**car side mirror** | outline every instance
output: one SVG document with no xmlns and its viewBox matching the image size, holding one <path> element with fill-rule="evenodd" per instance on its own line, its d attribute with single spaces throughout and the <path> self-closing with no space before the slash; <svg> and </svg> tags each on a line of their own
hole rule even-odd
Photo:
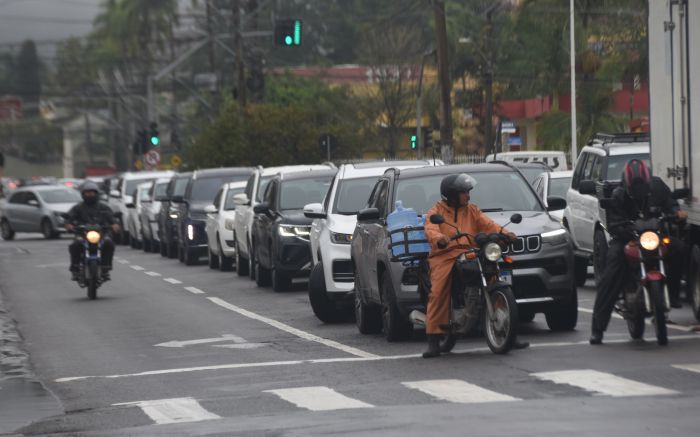
<svg viewBox="0 0 700 437">
<path fill-rule="evenodd" d="M 218 210 L 216 206 L 212 204 L 209 205 L 208 205 L 204 208 L 204 212 L 208 214 L 214 214 L 218 212 Z"/>
<path fill-rule="evenodd" d="M 567 203 L 565 199 L 559 196 L 548 196 L 547 199 L 547 211 L 555 211 L 562 210 L 566 208 Z"/>
<path fill-rule="evenodd" d="M 522 222 L 522 215 L 518 213 L 516 213 L 510 216 L 510 222 L 514 224 L 518 224 Z"/>
<path fill-rule="evenodd" d="M 119 190 L 114 189 L 109 192 L 109 196 L 113 198 L 117 198 L 121 197 L 121 194 Z"/>
<path fill-rule="evenodd" d="M 135 204 L 133 203 L 128 203 L 124 205 L 127 206 L 125 207 L 131 209 L 135 208 Z"/>
<path fill-rule="evenodd" d="M 254 206 L 253 209 L 254 213 L 259 214 L 269 214 L 270 212 L 270 208 L 268 204 L 264 202 Z"/>
<path fill-rule="evenodd" d="M 30 205 L 35 207 L 39 207 L 40 205 L 38 201 L 33 199 L 27 202 L 29 206 Z"/>
<path fill-rule="evenodd" d="M 686 188 L 682 188 L 684 189 L 677 189 L 672 192 L 672 198 L 677 200 L 680 199 L 688 198 L 690 195 L 690 190 Z"/>
<path fill-rule="evenodd" d="M 609 198 L 604 198 L 599 200 L 599 205 L 601 209 L 605 210 L 610 209 L 614 206 L 614 202 L 613 199 Z"/>
<path fill-rule="evenodd" d="M 324 219 L 328 216 L 323 210 L 323 205 L 319 203 L 312 203 L 304 206 L 303 211 L 305 217 L 312 219 Z"/>
<path fill-rule="evenodd" d="M 429 219 L 432 224 L 434 224 L 439 225 L 444 223 L 445 221 L 444 217 L 442 215 L 438 214 L 432 214 Z"/>
<path fill-rule="evenodd" d="M 240 193 L 235 195 L 234 194 L 233 200 L 235 205 L 245 206 L 250 205 L 250 200 L 246 194 L 244 193 Z"/>
<path fill-rule="evenodd" d="M 367 209 L 360 210 L 357 215 L 357 221 L 370 221 L 379 220 L 380 216 L 379 210 L 376 208 L 365 208 Z"/>
<path fill-rule="evenodd" d="M 595 182 L 591 180 L 584 180 L 579 182 L 578 190 L 581 194 L 586 195 L 590 195 L 595 196 L 596 194 L 596 189 Z"/>
</svg>

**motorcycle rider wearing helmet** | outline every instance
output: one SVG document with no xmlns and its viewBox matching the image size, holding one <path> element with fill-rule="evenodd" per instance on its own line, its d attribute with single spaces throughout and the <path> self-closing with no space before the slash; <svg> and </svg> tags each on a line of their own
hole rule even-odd
<svg viewBox="0 0 700 437">
<path fill-rule="evenodd" d="M 428 299 L 426 317 L 426 330 L 429 347 L 422 357 L 427 358 L 437 357 L 441 353 L 439 343 L 444 330 L 440 327 L 449 324 L 452 278 L 452 271 L 456 258 L 475 244 L 472 238 L 461 238 L 457 241 L 451 241 L 449 235 L 455 234 L 455 229 L 447 224 L 448 222 L 463 232 L 473 235 L 480 233 L 500 233 L 502 228 L 484 213 L 475 205 L 470 203 L 470 192 L 478 182 L 470 176 L 464 173 L 447 175 L 441 182 L 440 190 L 442 199 L 426 213 L 426 218 L 438 213 L 445 218 L 445 224 L 438 225 L 426 221 L 425 232 L 431 248 L 428 259 L 430 270 L 431 289 Z M 516 239 L 516 235 L 503 229 L 504 234 L 512 240 Z"/>
<path fill-rule="evenodd" d="M 602 344 L 603 334 L 607 327 L 616 301 L 622 288 L 629 279 L 629 270 L 626 263 L 624 252 L 625 245 L 635 238 L 631 221 L 649 214 L 651 208 L 656 208 L 668 215 L 675 215 L 677 220 L 684 221 L 687 217 L 687 213 L 681 210 L 676 200 L 672 198 L 670 189 L 660 178 L 651 176 L 649 170 L 643 161 L 633 158 L 623 167 L 622 184 L 612 191 L 612 204 L 606 210 L 608 230 L 612 238 L 608 246 L 605 263 L 605 268 L 599 284 L 594 307 L 590 344 Z M 664 260 L 666 268 L 671 305 L 675 308 L 680 307 L 679 297 L 680 283 L 683 267 L 683 245 L 681 241 L 672 238 L 669 253 Z"/>
<path fill-rule="evenodd" d="M 90 225 L 111 226 L 112 231 L 116 233 L 119 232 L 119 227 L 114 218 L 111 208 L 106 205 L 99 202 L 99 189 L 96 183 L 91 181 L 87 181 L 81 185 L 80 191 L 83 201 L 72 207 L 68 214 L 65 228 L 70 232 L 74 230 L 77 225 Z M 113 241 L 109 236 L 103 236 L 102 250 L 102 276 L 105 281 L 110 279 L 109 271 L 112 269 L 112 260 L 115 248 Z M 78 268 L 83 248 L 82 236 L 76 236 L 69 248 L 71 263 L 70 269 L 73 280 L 78 280 Z"/>
</svg>

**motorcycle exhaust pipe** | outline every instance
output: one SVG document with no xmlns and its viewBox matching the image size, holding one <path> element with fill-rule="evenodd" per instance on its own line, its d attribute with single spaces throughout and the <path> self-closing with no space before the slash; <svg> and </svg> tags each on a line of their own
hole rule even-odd
<svg viewBox="0 0 700 437">
<path fill-rule="evenodd" d="M 412 324 L 420 326 L 425 326 L 426 324 L 426 317 L 424 313 L 420 311 L 416 310 L 413 310 L 409 315 L 409 319 Z"/>
</svg>

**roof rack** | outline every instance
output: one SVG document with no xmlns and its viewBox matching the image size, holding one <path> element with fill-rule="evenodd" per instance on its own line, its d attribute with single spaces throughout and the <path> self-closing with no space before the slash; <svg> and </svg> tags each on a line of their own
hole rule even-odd
<svg viewBox="0 0 700 437">
<path fill-rule="evenodd" d="M 597 144 L 604 145 L 612 143 L 622 143 L 645 142 L 649 142 L 649 133 L 645 132 L 633 132 L 629 133 L 596 133 L 588 144 L 590 145 Z"/>
</svg>

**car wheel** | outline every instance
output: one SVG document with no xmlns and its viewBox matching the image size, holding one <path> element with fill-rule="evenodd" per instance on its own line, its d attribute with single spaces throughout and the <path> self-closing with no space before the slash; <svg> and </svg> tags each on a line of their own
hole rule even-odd
<svg viewBox="0 0 700 437">
<path fill-rule="evenodd" d="M 166 244 L 167 252 L 167 257 L 171 259 L 179 258 L 179 254 L 178 245 L 174 243 L 168 243 Z"/>
<path fill-rule="evenodd" d="M 184 255 L 184 248 L 180 245 L 178 245 L 177 248 L 177 255 L 179 262 L 184 263 L 185 260 Z"/>
<path fill-rule="evenodd" d="M 376 334 L 382 331 L 382 322 L 381 313 L 378 307 L 365 303 L 364 303 L 360 292 L 358 292 L 356 287 L 354 295 L 354 305 L 355 321 L 359 332 L 366 335 L 371 334 Z M 357 273 L 356 276 L 355 282 L 357 285 Z"/>
<path fill-rule="evenodd" d="M 256 261 L 255 264 L 255 281 L 258 287 L 264 287 L 270 285 L 270 271 L 261 265 L 261 263 Z"/>
<path fill-rule="evenodd" d="M 280 292 L 287 291 L 291 288 L 292 282 L 291 274 L 288 272 L 282 271 L 273 267 L 271 271 L 271 284 L 274 292 Z"/>
<path fill-rule="evenodd" d="M 584 286 L 587 279 L 588 272 L 589 258 L 575 257 L 574 260 L 574 266 L 575 282 L 576 286 Z"/>
<path fill-rule="evenodd" d="M 387 341 L 392 342 L 400 341 L 408 339 L 412 332 L 412 324 L 403 318 L 398 309 L 395 296 L 394 288 L 388 271 L 384 271 L 382 275 L 381 287 L 382 307 L 381 305 L 382 315 L 382 331 Z"/>
<path fill-rule="evenodd" d="M 578 301 L 576 288 L 574 286 L 572 296 L 567 300 L 561 303 L 552 306 L 545 312 L 545 316 L 548 327 L 553 331 L 569 331 L 574 330 L 577 324 L 578 310 Z"/>
<path fill-rule="evenodd" d="M 184 263 L 188 266 L 192 266 L 196 264 L 199 260 L 199 259 L 196 255 L 195 257 L 195 253 L 194 249 L 188 247 L 184 247 L 183 253 L 184 259 Z"/>
<path fill-rule="evenodd" d="M 319 261 L 312 270 L 309 277 L 308 290 L 310 304 L 314 313 L 318 319 L 325 323 L 331 323 L 339 321 L 340 317 L 339 311 L 335 303 L 328 298 L 323 266 Z"/>
<path fill-rule="evenodd" d="M 12 229 L 9 222 L 5 219 L 3 219 L 0 223 L 0 233 L 3 240 L 8 241 L 13 240 L 15 235 L 15 233 Z"/>
<path fill-rule="evenodd" d="M 691 306 L 694 316 L 698 322 L 700 319 L 700 248 L 693 244 L 690 254 L 690 267 L 688 271 L 688 280 L 686 286 L 686 293 L 688 294 L 691 301 Z"/>
<path fill-rule="evenodd" d="M 244 258 L 240 255 L 240 250 L 239 245 L 236 239 L 235 248 L 235 265 L 237 276 L 245 276 L 249 274 L 249 270 L 248 259 Z"/>
<path fill-rule="evenodd" d="M 208 265 L 210 269 L 218 269 L 219 267 L 219 257 L 213 254 L 213 253 L 210 248 L 207 248 L 208 258 Z"/>
<path fill-rule="evenodd" d="M 53 239 L 57 237 L 58 233 L 54 230 L 50 220 L 48 218 L 44 218 L 42 221 L 41 226 L 42 233 L 45 239 Z"/>
<path fill-rule="evenodd" d="M 603 230 L 599 229 L 594 233 L 593 262 L 595 273 L 595 278 L 596 286 L 599 285 L 606 266 L 606 257 L 608 248 L 608 244 Z"/>
<path fill-rule="evenodd" d="M 130 243 L 130 235 L 128 231 L 123 230 L 121 234 L 121 244 L 125 245 L 129 245 Z"/>
<path fill-rule="evenodd" d="M 225 255 L 222 249 L 220 242 L 218 242 L 218 248 L 219 252 L 218 261 L 220 271 L 229 271 L 233 270 L 233 262 L 232 258 Z"/>
<path fill-rule="evenodd" d="M 149 253 L 152 251 L 152 241 L 149 239 L 145 238 L 145 237 L 142 232 L 142 248 L 144 252 Z"/>
</svg>

